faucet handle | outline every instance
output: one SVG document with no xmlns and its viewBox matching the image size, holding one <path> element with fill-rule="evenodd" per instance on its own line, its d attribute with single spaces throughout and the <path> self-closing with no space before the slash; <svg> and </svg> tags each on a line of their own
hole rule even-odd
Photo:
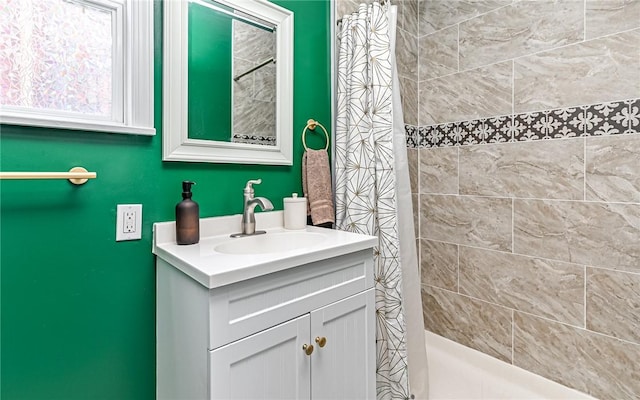
<svg viewBox="0 0 640 400">
<path fill-rule="evenodd" d="M 259 179 L 255 179 L 257 180 L 251 180 L 247 181 L 244 191 L 248 193 L 252 193 L 253 191 L 252 185 L 255 184 L 261 184 L 263 180 Z"/>
</svg>

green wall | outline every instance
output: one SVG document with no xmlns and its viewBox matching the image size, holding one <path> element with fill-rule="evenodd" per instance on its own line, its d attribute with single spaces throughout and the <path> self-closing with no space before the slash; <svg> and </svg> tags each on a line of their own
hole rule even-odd
<svg viewBox="0 0 640 400">
<path fill-rule="evenodd" d="M 189 50 L 188 83 L 189 115 L 188 120 L 189 138 L 230 142 L 232 134 L 231 118 L 232 86 L 232 18 L 195 3 L 189 3 Z M 217 129 L 210 129 L 213 125 Z"/>
<path fill-rule="evenodd" d="M 98 178 L 78 188 L 65 181 L 0 181 L 0 204 L 1 396 L 3 400 L 24 399 L 119 399 L 153 399 L 155 395 L 155 272 L 151 244 L 153 222 L 174 219 L 174 205 L 181 199 L 181 180 L 195 180 L 194 199 L 199 202 L 202 217 L 240 213 L 242 209 L 242 190 L 246 179 L 263 178 L 263 184 L 256 187 L 257 195 L 269 197 L 277 209 L 282 209 L 282 198 L 300 190 L 301 131 L 307 119 L 313 117 L 330 127 L 329 1 L 278 0 L 278 4 L 295 11 L 294 144 L 295 164 L 291 167 L 161 162 L 162 16 L 161 3 L 155 2 L 155 123 L 158 134 L 154 137 L 18 127 L 1 125 L 0 171 L 57 171 L 80 165 L 98 173 Z M 124 203 L 143 203 L 143 236 L 141 241 L 115 242 L 115 205 Z"/>
</svg>

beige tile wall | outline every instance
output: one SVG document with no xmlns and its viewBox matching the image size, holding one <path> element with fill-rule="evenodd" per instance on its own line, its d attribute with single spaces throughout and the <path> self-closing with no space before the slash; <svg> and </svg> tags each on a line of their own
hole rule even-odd
<svg viewBox="0 0 640 400">
<path fill-rule="evenodd" d="M 417 231 L 419 238 L 425 327 L 433 332 L 601 399 L 640 399 L 640 134 L 629 134 L 452 147 L 408 149 Z M 476 1 L 419 0 L 418 5 L 418 124 L 427 125 L 612 101 L 640 97 L 640 0 Z"/>
<path fill-rule="evenodd" d="M 391 0 L 391 3 L 398 6 L 398 28 L 396 32 L 396 58 L 398 73 L 401 83 L 401 96 L 403 108 L 403 116 L 405 124 L 418 125 L 419 101 L 419 64 L 418 57 L 419 53 L 418 32 L 419 25 L 418 22 L 418 0 Z"/>
<path fill-rule="evenodd" d="M 469 1 L 419 0 L 421 33 L 418 37 L 419 125 L 428 125 L 515 113 L 589 104 L 637 97 L 640 86 L 640 6 L 637 0 L 578 1 L 574 0 Z M 398 61 L 409 63 L 414 60 L 407 58 Z"/>
<path fill-rule="evenodd" d="M 424 321 L 427 329 L 498 358 L 603 399 L 637 399 L 640 395 L 640 204 L 640 133 L 607 138 L 592 137 L 516 143 L 437 148 L 409 149 L 417 224 L 419 232 Z"/>
</svg>

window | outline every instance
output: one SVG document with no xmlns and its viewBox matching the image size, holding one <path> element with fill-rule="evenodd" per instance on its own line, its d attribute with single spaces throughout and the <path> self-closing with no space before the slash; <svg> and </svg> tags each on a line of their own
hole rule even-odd
<svg viewBox="0 0 640 400">
<path fill-rule="evenodd" d="M 156 131 L 153 127 L 153 6 L 152 0 L 0 0 L 0 123 L 153 135 Z"/>
</svg>

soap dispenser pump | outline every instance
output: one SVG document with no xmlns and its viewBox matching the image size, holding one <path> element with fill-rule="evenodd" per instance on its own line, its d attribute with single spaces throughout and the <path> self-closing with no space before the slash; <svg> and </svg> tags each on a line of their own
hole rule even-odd
<svg viewBox="0 0 640 400">
<path fill-rule="evenodd" d="M 176 241 L 178 245 L 187 245 L 199 243 L 199 205 L 191 199 L 192 195 L 191 188 L 195 183 L 190 181 L 183 181 L 182 184 L 183 189 L 182 196 L 183 200 L 176 205 Z"/>
</svg>

